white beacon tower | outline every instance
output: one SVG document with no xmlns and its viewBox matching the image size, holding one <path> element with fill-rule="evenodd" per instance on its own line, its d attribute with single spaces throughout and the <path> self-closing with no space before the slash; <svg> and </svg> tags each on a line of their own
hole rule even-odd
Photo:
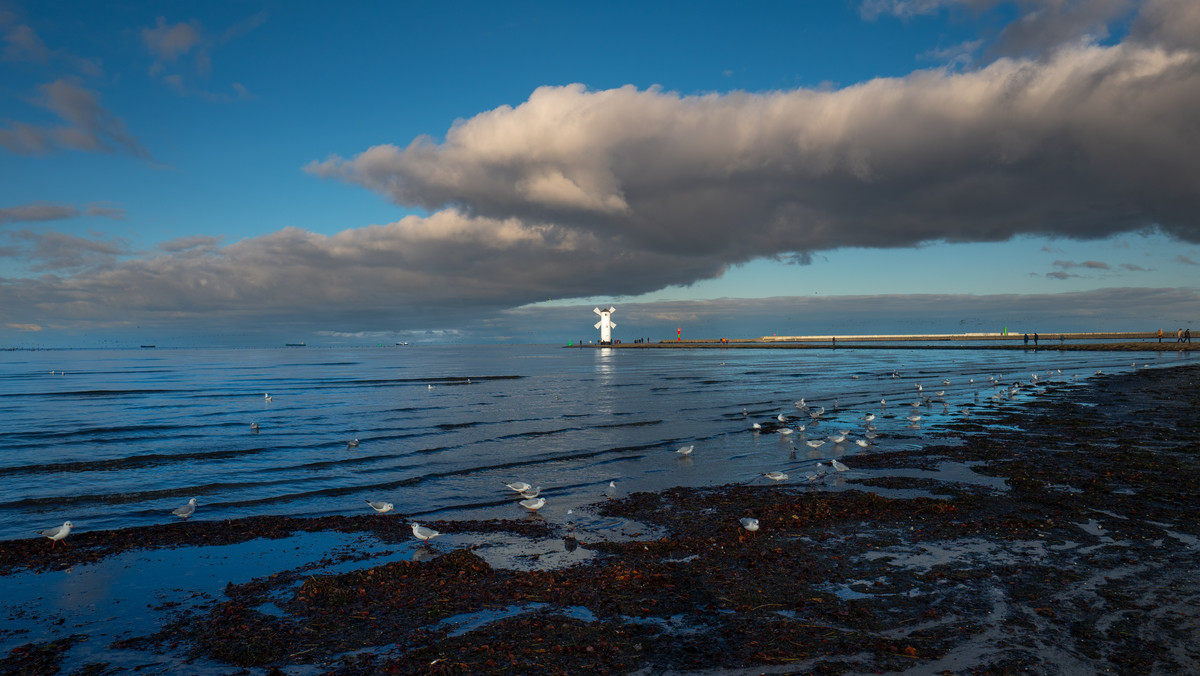
<svg viewBox="0 0 1200 676">
<path fill-rule="evenodd" d="M 603 310 L 595 307 L 594 312 L 600 316 L 600 321 L 595 324 L 594 328 L 600 329 L 600 344 L 612 344 L 611 329 L 616 327 L 615 323 L 611 321 L 611 315 L 615 310 L 614 306 Z"/>
</svg>

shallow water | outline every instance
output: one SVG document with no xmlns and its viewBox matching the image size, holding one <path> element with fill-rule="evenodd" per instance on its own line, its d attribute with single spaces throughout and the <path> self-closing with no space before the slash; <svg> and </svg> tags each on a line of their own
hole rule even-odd
<svg viewBox="0 0 1200 676">
<path fill-rule="evenodd" d="M 610 480 L 620 492 L 755 481 L 770 469 L 793 473 L 792 482 L 822 459 L 910 448 L 970 410 L 972 420 L 986 420 L 988 410 L 1035 395 L 1027 388 L 1010 400 L 987 376 L 1030 383 L 1032 372 L 1052 383 L 1083 382 L 1098 370 L 1113 373 L 1139 368 L 1189 363 L 1173 353 L 1072 353 L 996 350 L 644 350 L 566 349 L 554 346 L 411 347 L 322 349 L 53 350 L 0 352 L 0 539 L 22 538 L 70 519 L 78 531 L 170 522 L 172 510 L 194 496 L 200 505 L 193 519 L 226 519 L 258 514 L 313 515 L 364 513 L 366 499 L 393 501 L 396 513 L 423 519 L 527 517 L 503 482 L 522 480 L 541 487 L 548 502 L 538 516 L 561 523 L 568 508 L 587 526 L 577 507 L 600 499 Z M 781 412 L 808 428 L 789 438 L 750 432 L 751 423 L 772 421 Z M 866 451 L 850 443 L 862 437 L 867 412 L 876 413 L 877 437 Z M 851 433 L 845 443 L 812 450 L 803 441 L 827 438 L 842 429 Z M 793 404 L 801 398 L 827 412 L 817 423 Z M 913 409 L 919 383 L 931 401 Z M 672 452 L 686 443 L 697 448 L 688 458 Z"/>
</svg>

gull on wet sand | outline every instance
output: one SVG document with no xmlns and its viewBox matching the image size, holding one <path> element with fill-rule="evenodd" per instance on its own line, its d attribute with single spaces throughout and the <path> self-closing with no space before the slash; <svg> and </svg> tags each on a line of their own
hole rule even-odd
<svg viewBox="0 0 1200 676">
<path fill-rule="evenodd" d="M 816 449 L 827 443 L 823 440 L 810 440 L 806 441 L 806 445 L 814 449 Z"/>
<path fill-rule="evenodd" d="M 687 445 L 682 447 L 675 451 L 675 452 L 681 456 L 686 456 L 692 453 L 694 449 L 694 445 Z"/>
<path fill-rule="evenodd" d="M 186 521 L 196 510 L 197 501 L 196 498 L 191 498 L 186 504 L 173 510 L 172 514 L 180 517 Z"/>
<path fill-rule="evenodd" d="M 366 503 L 377 512 L 382 514 L 391 511 L 394 507 L 393 503 L 380 501 L 373 501 L 367 500 Z"/>
<path fill-rule="evenodd" d="M 519 481 L 512 483 L 505 483 L 506 486 L 512 490 L 518 493 L 522 493 L 529 490 L 534 487 L 529 484 L 524 482 Z"/>
<path fill-rule="evenodd" d="M 843 472 L 849 469 L 845 464 L 836 459 L 833 459 L 829 462 L 836 472 Z"/>
<path fill-rule="evenodd" d="M 414 521 L 411 526 L 414 536 L 421 540 L 427 545 L 429 540 L 440 535 L 438 531 L 432 529 L 421 525 Z"/>
<path fill-rule="evenodd" d="M 764 473 L 763 476 L 774 481 L 783 481 L 788 479 L 788 474 L 778 471 L 769 471 L 771 472 Z"/>
<path fill-rule="evenodd" d="M 53 541 L 52 548 L 56 545 L 58 541 L 64 540 L 71 531 L 74 525 L 69 521 L 65 521 L 63 525 L 38 532 L 39 534 L 45 536 Z"/>
<path fill-rule="evenodd" d="M 534 499 L 528 499 L 520 501 L 519 504 L 523 507 L 535 513 L 546 504 L 545 498 L 538 498 Z"/>
<path fill-rule="evenodd" d="M 617 492 L 617 487 L 615 481 L 611 481 L 605 491 L 606 497 L 610 499 L 614 498 Z"/>
<path fill-rule="evenodd" d="M 748 531 L 753 532 L 759 530 L 759 522 L 757 519 L 749 517 L 744 517 L 740 519 L 741 526 Z"/>
</svg>

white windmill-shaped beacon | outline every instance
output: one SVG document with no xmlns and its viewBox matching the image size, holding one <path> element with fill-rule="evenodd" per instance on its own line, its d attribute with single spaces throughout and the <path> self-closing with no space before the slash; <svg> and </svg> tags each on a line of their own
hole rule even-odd
<svg viewBox="0 0 1200 676">
<path fill-rule="evenodd" d="M 615 323 L 611 321 L 611 314 L 615 311 L 615 307 L 609 307 L 603 310 L 595 307 L 594 312 L 600 316 L 600 321 L 595 324 L 594 328 L 600 329 L 600 344 L 612 344 L 611 329 L 616 327 Z"/>
</svg>

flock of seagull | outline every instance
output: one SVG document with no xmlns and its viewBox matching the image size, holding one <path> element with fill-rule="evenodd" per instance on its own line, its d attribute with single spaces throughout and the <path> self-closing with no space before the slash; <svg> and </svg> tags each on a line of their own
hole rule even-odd
<svg viewBox="0 0 1200 676">
<path fill-rule="evenodd" d="M 808 425 L 792 423 L 787 415 L 780 413 L 772 421 L 751 424 L 754 433 L 775 432 L 792 444 L 791 458 L 795 459 L 795 446 L 790 437 L 798 433 L 804 437 Z M 1044 382 L 1038 373 L 1032 373 L 1029 386 L 1017 381 L 1004 386 L 1003 376 L 988 376 L 988 383 L 998 391 L 990 398 L 995 402 L 1016 396 L 1026 386 L 1038 394 L 1038 385 Z M 540 495 L 542 489 L 522 481 L 504 484 L 522 498 L 517 504 L 534 514 L 546 505 L 546 498 Z M 925 395 L 923 384 L 916 383 L 917 400 L 911 402 L 912 414 L 903 417 L 916 429 L 921 423 L 920 407 L 939 402 L 948 413 L 945 390 L 938 390 L 933 397 Z M 807 482 L 816 482 L 829 475 L 848 471 L 849 467 L 835 457 L 825 462 L 816 462 L 815 471 L 806 471 L 803 476 Z M 862 438 L 852 440 L 861 449 L 869 448 L 876 436 L 875 413 L 867 413 L 862 418 L 864 429 Z M 824 439 L 806 439 L 805 444 L 815 452 L 829 441 L 837 448 L 850 439 L 851 430 L 840 430 Z M 73 528 L 72 521 L 65 521 L 62 525 L 38 532 L 52 541 L 52 548 L 70 534 Z M 807 413 L 814 425 L 826 416 L 826 407 L 811 408 L 804 397 L 793 403 L 798 412 Z M 412 521 L 411 526 L 414 536 L 428 546 L 428 541 L 440 535 L 437 531 Z M 198 502 L 192 497 L 187 503 L 171 512 L 185 521 L 195 513 Z M 366 500 L 367 504 L 380 515 L 394 510 L 392 502 Z M 760 475 L 774 482 L 789 481 L 789 475 L 781 471 L 770 471 Z M 752 533 L 760 528 L 757 519 L 746 517 L 740 519 L 741 526 Z M 695 450 L 695 444 L 688 444 L 674 451 L 680 458 L 689 457 Z M 617 493 L 616 481 L 610 481 L 604 495 L 611 500 Z M 571 518 L 573 511 L 567 510 L 568 532 L 573 536 L 574 524 Z M 359 448 L 359 438 L 347 441 L 347 450 Z M 1062 374 L 1061 368 L 1044 374 L 1049 377 Z M 259 433 L 259 423 L 251 422 L 251 432 Z M 886 410 L 888 400 L 880 399 L 880 410 Z M 273 402 L 273 396 L 265 392 L 264 402 Z M 953 381 L 944 378 L 941 385 L 949 387 Z M 964 409 L 959 412 L 969 418 L 969 410 Z M 894 370 L 890 376 L 895 379 L 901 376 Z M 743 417 L 749 417 L 749 412 L 743 408 Z M 976 381 L 972 378 L 967 383 L 973 387 Z M 838 410 L 838 401 L 834 400 L 833 409 Z M 977 390 L 973 396 L 978 400 Z M 1095 375 L 1104 374 L 1098 370 Z"/>
</svg>

